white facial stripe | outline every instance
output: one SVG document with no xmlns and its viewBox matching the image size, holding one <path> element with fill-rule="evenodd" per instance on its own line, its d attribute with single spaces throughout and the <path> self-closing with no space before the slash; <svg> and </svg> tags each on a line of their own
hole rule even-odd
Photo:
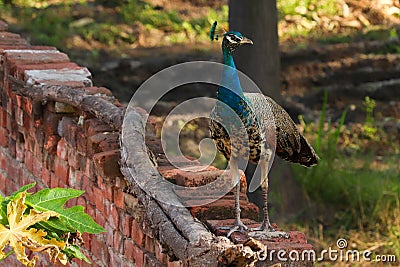
<svg viewBox="0 0 400 267">
<path fill-rule="evenodd" d="M 240 42 L 243 38 L 239 36 L 235 35 L 227 35 L 226 37 L 230 43 L 236 43 Z"/>
</svg>

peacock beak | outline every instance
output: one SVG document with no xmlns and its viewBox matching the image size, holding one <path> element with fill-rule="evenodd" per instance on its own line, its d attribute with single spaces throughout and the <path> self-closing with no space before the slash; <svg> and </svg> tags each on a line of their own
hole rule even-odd
<svg viewBox="0 0 400 267">
<path fill-rule="evenodd" d="M 253 42 L 251 39 L 250 39 L 246 37 L 243 37 L 243 38 L 240 43 L 241 44 L 251 44 L 252 46 Z"/>
</svg>

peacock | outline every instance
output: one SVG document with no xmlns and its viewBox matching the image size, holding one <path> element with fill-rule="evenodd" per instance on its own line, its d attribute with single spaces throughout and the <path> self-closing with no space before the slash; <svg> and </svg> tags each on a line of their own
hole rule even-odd
<svg viewBox="0 0 400 267">
<path fill-rule="evenodd" d="M 290 116 L 282 107 L 269 97 L 259 93 L 244 93 L 239 80 L 232 53 L 239 47 L 245 44 L 254 44 L 251 40 L 235 30 L 223 33 L 222 48 L 224 68 L 222 73 L 221 84 L 217 93 L 217 101 L 210 115 L 209 130 L 217 148 L 228 160 L 232 179 L 237 182 L 235 191 L 235 222 L 233 227 L 229 227 L 228 236 L 236 231 L 247 233 L 251 236 L 265 238 L 289 237 L 285 232 L 277 231 L 271 226 L 268 214 L 268 170 L 275 153 L 284 160 L 310 167 L 318 163 L 319 157 L 305 138 L 299 131 Z M 250 229 L 241 222 L 239 197 L 240 189 L 240 178 L 238 164 L 240 157 L 261 167 L 261 187 L 263 194 L 264 204 L 263 209 L 264 219 L 259 227 Z M 216 21 L 210 33 L 211 40 L 218 39 L 215 35 Z"/>
</svg>

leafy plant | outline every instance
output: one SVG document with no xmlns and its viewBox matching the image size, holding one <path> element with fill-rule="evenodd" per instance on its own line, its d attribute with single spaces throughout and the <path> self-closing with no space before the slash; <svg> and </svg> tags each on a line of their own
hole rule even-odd
<svg viewBox="0 0 400 267">
<path fill-rule="evenodd" d="M 47 252 L 53 262 L 58 260 L 64 265 L 71 259 L 76 258 L 91 263 L 81 251 L 80 248 L 83 244 L 81 236 L 83 232 L 94 234 L 100 233 L 105 231 L 102 227 L 97 224 L 88 214 L 84 213 L 84 207 L 80 206 L 76 206 L 69 208 L 64 208 L 65 204 L 69 199 L 79 197 L 84 191 L 65 188 L 45 189 L 41 190 L 34 194 L 29 193 L 28 190 L 35 186 L 35 182 L 23 187 L 9 196 L 4 198 L 0 197 L 0 262 L 10 255 L 14 252 L 20 262 L 27 266 L 34 266 L 38 258 L 37 254 L 30 260 L 25 252 L 25 249 L 35 252 Z M 6 253 L 3 251 L 8 244 L 11 248 L 11 252 Z"/>
<path fill-rule="evenodd" d="M 358 124 L 357 128 L 362 134 L 358 135 L 351 130 L 356 128 L 345 124 L 346 109 L 337 123 L 332 123 L 326 117 L 328 94 L 325 95 L 319 123 L 306 123 L 300 118 L 305 134 L 318 145 L 316 149 L 321 159 L 317 166 L 309 170 L 296 165 L 292 165 L 294 172 L 295 178 L 303 188 L 306 195 L 316 209 L 310 211 L 313 215 L 307 219 L 310 229 L 322 229 L 317 233 L 310 233 L 310 236 L 319 235 L 319 242 L 326 244 L 327 240 L 334 242 L 341 235 L 349 235 L 348 239 L 357 240 L 361 249 L 369 249 L 373 246 L 376 253 L 386 253 L 398 255 L 400 225 L 399 208 L 399 202 L 400 188 L 398 184 L 399 178 L 398 154 L 389 153 L 385 155 L 376 156 L 376 152 L 368 144 L 376 142 L 364 135 L 364 125 Z M 371 99 L 366 97 L 366 123 L 375 127 L 373 112 L 376 103 Z M 378 141 L 384 133 L 377 131 Z M 358 149 L 352 150 L 352 144 L 357 144 Z M 365 145 L 361 150 L 360 144 Z"/>
<path fill-rule="evenodd" d="M 363 104 L 365 109 L 366 115 L 365 124 L 364 122 L 363 128 L 364 134 L 369 138 L 373 140 L 377 140 L 375 139 L 378 138 L 376 134 L 378 129 L 376 127 L 374 122 L 374 118 L 373 113 L 376 106 L 376 102 L 371 98 L 367 96 L 366 96 Z"/>
</svg>

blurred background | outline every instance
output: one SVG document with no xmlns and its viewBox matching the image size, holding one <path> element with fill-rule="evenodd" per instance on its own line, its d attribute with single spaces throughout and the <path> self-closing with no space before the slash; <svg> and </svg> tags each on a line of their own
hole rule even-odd
<svg viewBox="0 0 400 267">
<path fill-rule="evenodd" d="M 298 229 L 305 233 L 318 250 L 333 247 L 339 237 L 346 238 L 351 249 L 370 250 L 375 254 L 392 254 L 397 256 L 397 265 L 400 260 L 400 6 L 399 0 L 317 0 L 229 1 L 191 0 L 59 1 L 1 0 L 0 5 L 0 18 L 8 23 L 11 31 L 20 33 L 34 45 L 53 45 L 70 56 L 71 60 L 88 67 L 92 73 L 95 86 L 107 86 L 121 102 L 126 103 L 141 83 L 157 71 L 177 63 L 193 60 L 206 60 L 221 61 L 220 43 L 210 42 L 208 35 L 211 24 L 217 19 L 221 27 L 229 30 L 229 24 L 255 41 L 254 49 L 244 49 L 237 54 L 237 66 L 255 80 L 265 93 L 274 96 L 289 112 L 316 149 L 321 158 L 320 165 L 310 169 L 278 162 L 271 175 L 271 216 L 282 228 Z M 206 119 L 198 119 L 186 124 L 181 132 L 181 148 L 188 156 L 199 157 L 198 141 L 209 135 Z M 216 88 L 202 88 L 194 84 L 165 97 L 154 112 L 161 124 L 164 115 L 180 101 L 199 95 L 215 96 Z M 214 166 L 225 167 L 226 163 L 222 155 L 217 155 Z M 177 117 L 175 127 L 184 121 Z"/>
</svg>

